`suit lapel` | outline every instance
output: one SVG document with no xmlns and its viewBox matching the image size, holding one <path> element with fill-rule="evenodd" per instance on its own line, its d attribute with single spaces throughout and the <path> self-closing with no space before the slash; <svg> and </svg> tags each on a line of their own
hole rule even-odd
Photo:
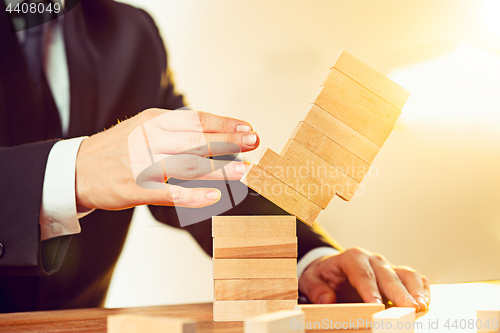
<svg viewBox="0 0 500 333">
<path fill-rule="evenodd" d="M 95 65 L 96 60 L 95 55 L 91 51 L 91 42 L 88 38 L 85 22 L 80 2 L 71 10 L 65 14 L 63 26 L 66 55 L 67 57 L 70 88 L 70 122 L 68 132 L 68 137 L 73 137 L 89 135 L 95 133 L 95 119 L 98 106 L 97 85 L 97 75 Z"/>
</svg>

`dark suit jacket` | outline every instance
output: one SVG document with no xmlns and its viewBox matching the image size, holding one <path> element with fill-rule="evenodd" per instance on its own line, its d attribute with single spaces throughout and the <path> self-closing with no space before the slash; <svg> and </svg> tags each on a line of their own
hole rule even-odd
<svg viewBox="0 0 500 333">
<path fill-rule="evenodd" d="M 25 311 L 99 306 L 103 303 L 112 274 L 126 237 L 133 210 L 111 211 L 97 210 L 80 220 L 82 232 L 77 235 L 60 237 L 40 243 L 39 215 L 45 167 L 49 151 L 58 139 L 44 132 L 48 121 L 55 121 L 44 113 L 44 106 L 36 105 L 29 87 L 25 63 L 16 38 L 11 29 L 4 8 L 0 5 L 0 112 L 0 240 L 6 252 L 0 260 L 0 312 Z M 184 106 L 183 97 L 176 92 L 167 65 L 166 51 L 158 31 L 151 17 L 143 11 L 130 6 L 105 0 L 83 0 L 79 3 L 66 2 L 71 10 L 65 15 L 63 23 L 70 84 L 71 111 L 68 137 L 91 135 L 115 124 L 117 120 L 132 116 L 145 109 L 153 107 L 176 109 Z M 228 215 L 278 215 L 287 213 L 261 196 L 249 195 L 240 205 L 224 213 Z M 332 245 L 320 233 L 298 221 L 299 258 L 313 248 Z M 208 208 L 205 221 L 185 227 L 208 255 L 212 255 L 211 214 Z M 155 206 L 149 208 L 156 219 L 173 227 L 180 227 L 175 208 Z M 226 184 L 215 181 L 205 185 L 219 187 Z"/>
</svg>

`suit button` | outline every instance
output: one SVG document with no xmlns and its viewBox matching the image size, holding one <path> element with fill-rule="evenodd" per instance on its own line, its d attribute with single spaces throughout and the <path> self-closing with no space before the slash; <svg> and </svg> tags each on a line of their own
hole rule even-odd
<svg viewBox="0 0 500 333">
<path fill-rule="evenodd" d="M 0 257 L 1 259 L 4 255 L 5 251 L 4 252 L 4 247 L 2 243 L 0 243 Z"/>
</svg>

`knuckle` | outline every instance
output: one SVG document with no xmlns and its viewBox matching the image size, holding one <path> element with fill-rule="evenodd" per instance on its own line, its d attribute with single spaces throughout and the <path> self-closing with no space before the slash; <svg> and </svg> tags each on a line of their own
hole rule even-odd
<svg viewBox="0 0 500 333">
<path fill-rule="evenodd" d="M 179 188 L 172 188 L 171 186 L 170 190 L 170 194 L 172 202 L 174 202 L 174 203 L 182 201 L 183 194 L 181 189 Z"/>
<path fill-rule="evenodd" d="M 386 260 L 384 256 L 380 254 L 377 253 L 372 255 L 373 259 L 379 262 L 386 262 Z"/>
<path fill-rule="evenodd" d="M 376 278 L 376 277 L 375 273 L 371 270 L 364 269 L 360 269 L 357 273 L 358 278 L 364 279 L 375 280 Z"/>
<path fill-rule="evenodd" d="M 200 152 L 202 149 L 203 144 L 202 135 L 198 134 L 194 134 L 191 138 L 191 148 L 196 152 Z"/>
<path fill-rule="evenodd" d="M 186 156 L 182 161 L 182 168 L 185 176 L 190 178 L 194 178 L 198 175 L 199 169 L 199 159 L 195 156 Z"/>
<path fill-rule="evenodd" d="M 203 112 L 197 112 L 195 111 L 190 113 L 190 122 L 194 128 L 200 131 L 202 131 L 204 127 L 203 125 L 206 120 L 206 117 L 205 117 Z"/>
<path fill-rule="evenodd" d="M 349 255 L 354 256 L 362 256 L 366 254 L 365 251 L 358 247 L 354 247 L 347 250 L 346 251 Z"/>
</svg>

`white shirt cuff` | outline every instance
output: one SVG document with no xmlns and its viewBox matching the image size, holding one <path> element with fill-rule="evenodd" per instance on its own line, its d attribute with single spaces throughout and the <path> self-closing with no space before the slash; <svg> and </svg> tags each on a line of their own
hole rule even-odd
<svg viewBox="0 0 500 333">
<path fill-rule="evenodd" d="M 76 159 L 81 143 L 86 137 L 80 137 L 72 139 L 59 141 L 52 148 L 49 154 L 44 178 L 43 191 L 39 222 L 41 230 L 41 241 L 56 237 L 80 233 L 81 229 L 78 219 L 91 213 L 93 209 L 86 210 L 82 211 L 81 207 L 76 207 L 75 176 Z"/>
<path fill-rule="evenodd" d="M 305 269 L 314 261 L 322 257 L 339 253 L 340 251 L 331 247 L 318 247 L 308 252 L 298 261 L 297 266 L 297 276 L 300 280 L 300 278 Z"/>
</svg>

